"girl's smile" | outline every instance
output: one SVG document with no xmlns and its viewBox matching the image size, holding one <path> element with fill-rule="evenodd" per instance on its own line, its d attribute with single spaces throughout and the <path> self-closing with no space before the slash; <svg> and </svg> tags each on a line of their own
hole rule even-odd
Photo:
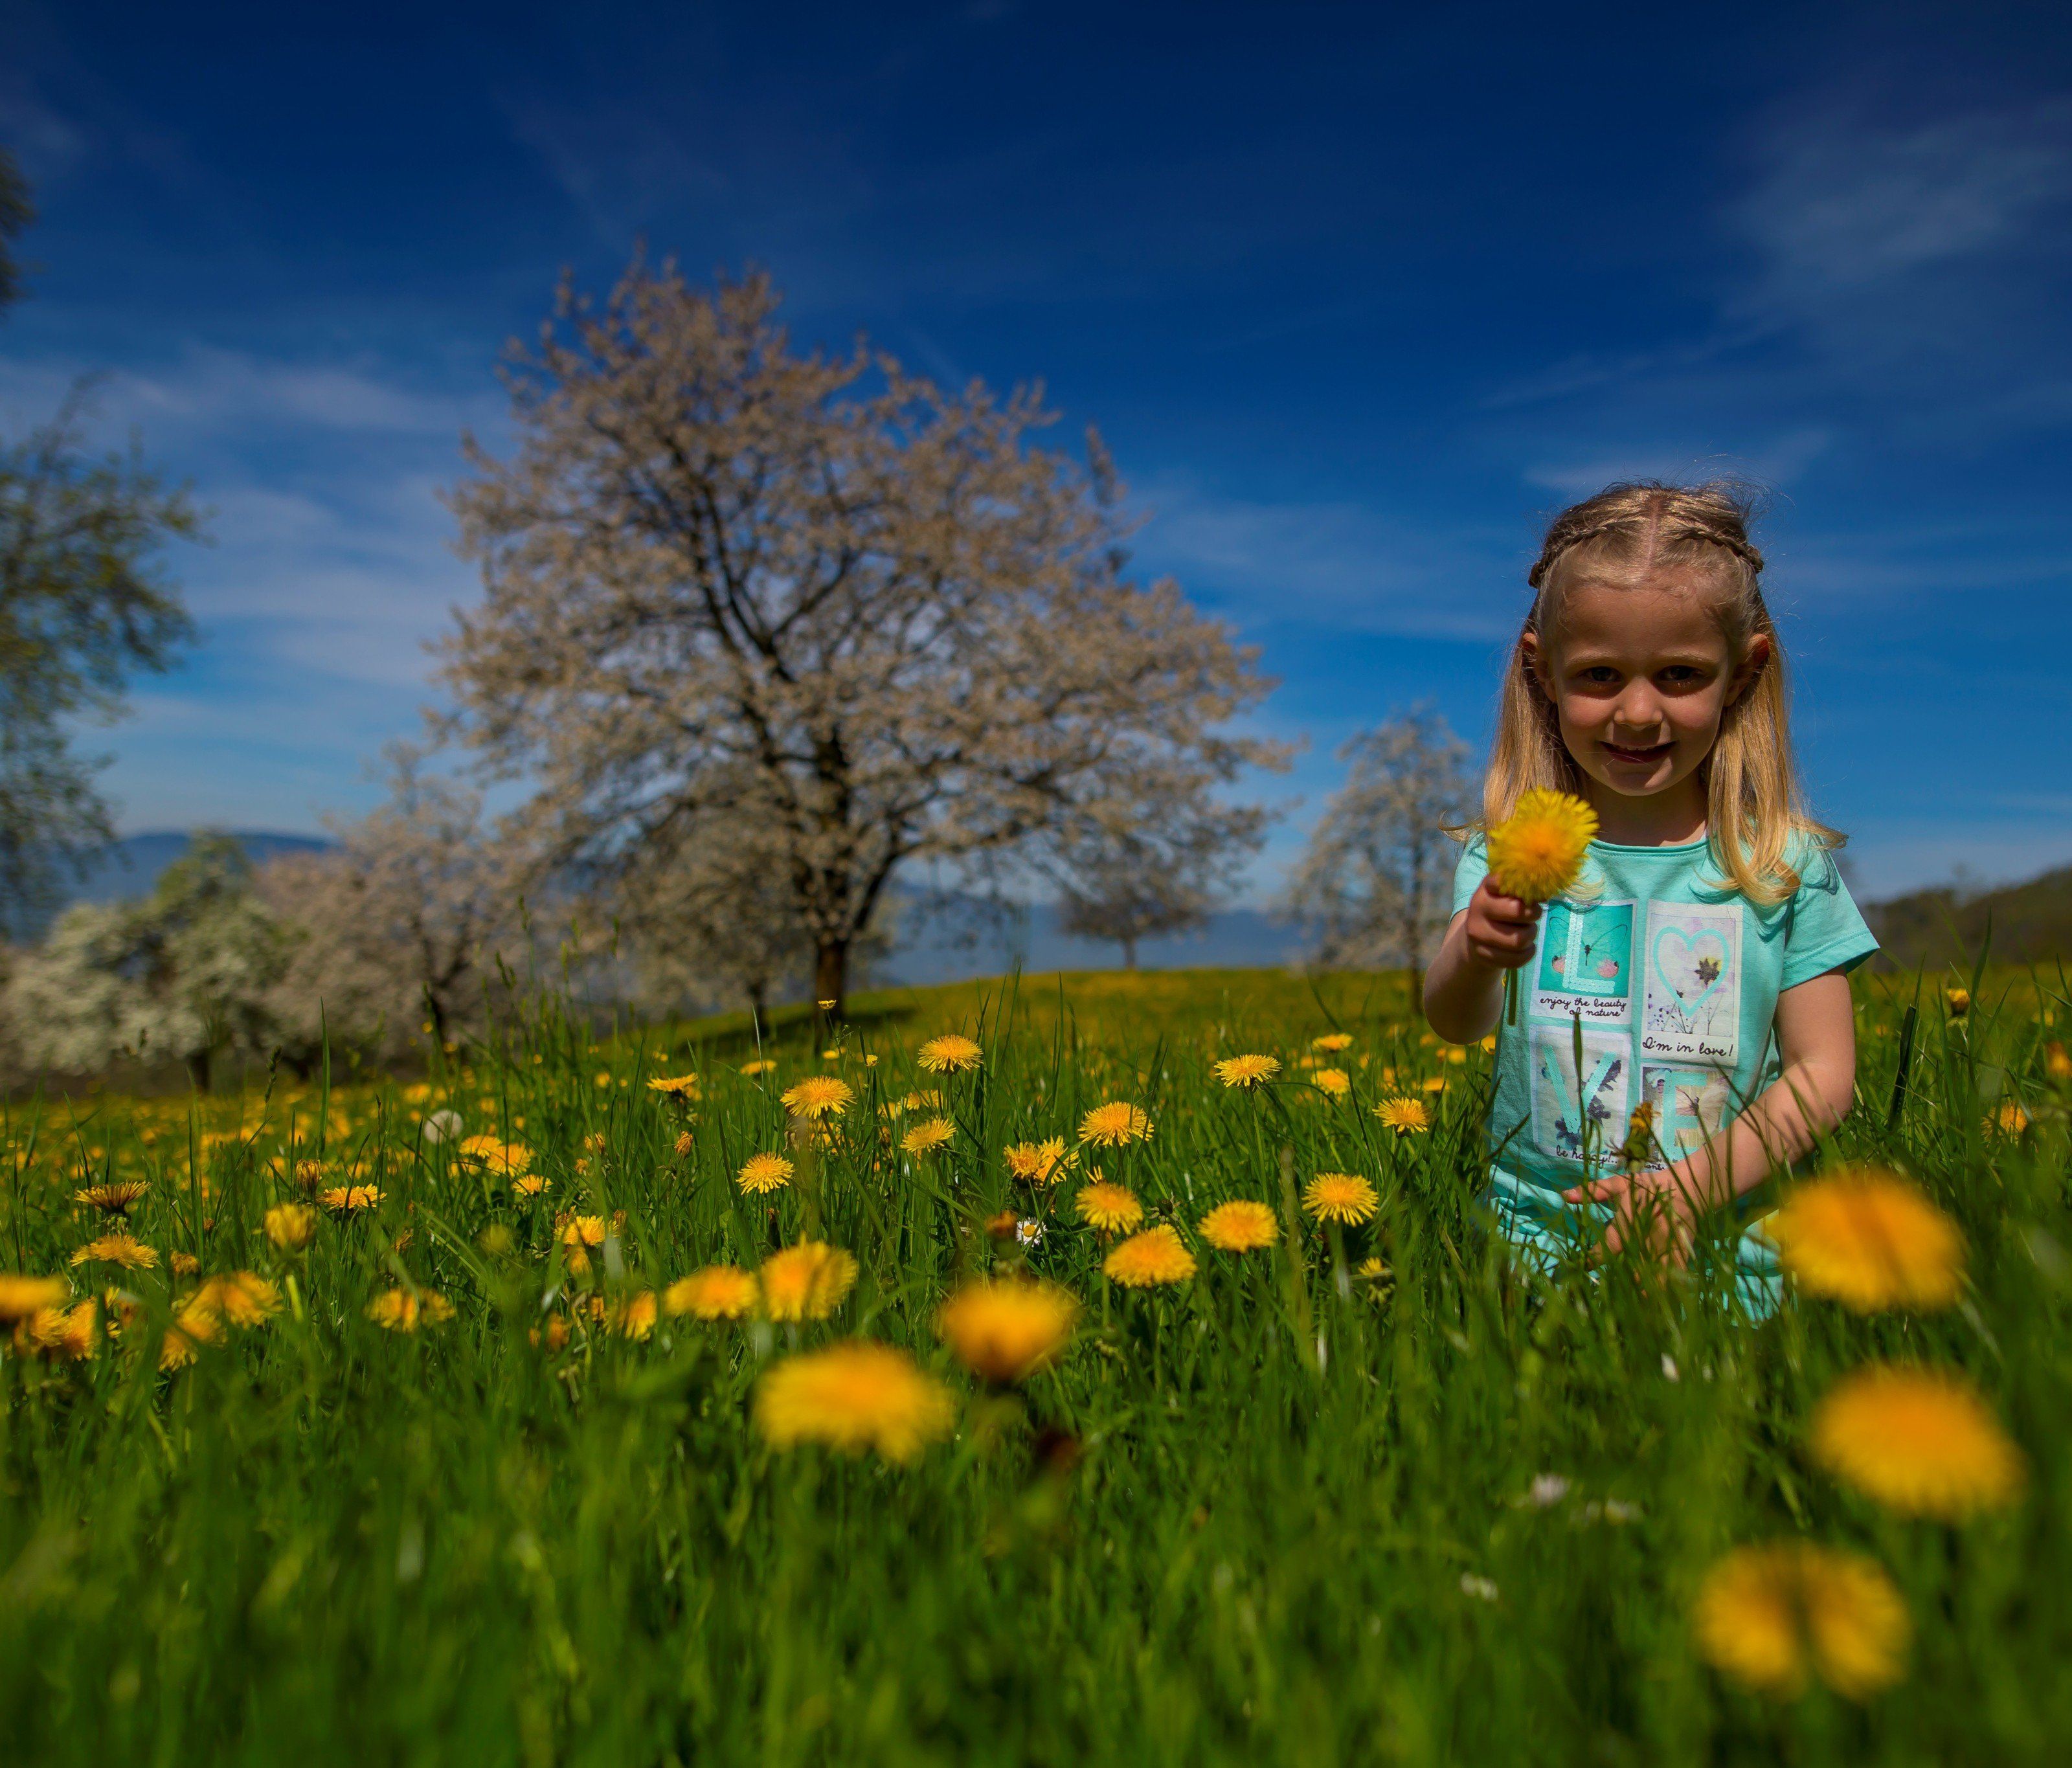
<svg viewBox="0 0 2072 1768">
<path fill-rule="evenodd" d="M 1718 738 L 1722 717 L 1768 661 L 1768 639 L 1758 635 L 1743 657 L 1733 656 L 1704 582 L 1671 571 L 1626 583 L 1579 582 L 1566 596 L 1556 630 L 1546 640 L 1529 631 L 1523 640 L 1540 687 L 1555 711 L 1561 740 L 1584 776 L 1583 790 L 1598 813 L 1605 840 L 1651 846 L 1696 838 L 1706 830 L 1703 765 Z"/>
</svg>

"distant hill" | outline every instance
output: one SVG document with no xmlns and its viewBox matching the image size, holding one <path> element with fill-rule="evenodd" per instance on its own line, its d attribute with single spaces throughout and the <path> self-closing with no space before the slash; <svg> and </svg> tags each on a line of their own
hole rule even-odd
<svg viewBox="0 0 2072 1768">
<path fill-rule="evenodd" d="M 877 978 L 886 982 L 920 986 L 1003 973 L 1018 962 L 1028 972 L 1100 969 L 1119 964 L 1119 948 L 1065 936 L 1057 931 L 1055 911 L 1036 903 L 1005 920 L 958 917 L 984 930 L 960 935 L 944 919 L 903 915 L 915 928 L 876 969 Z M 1293 931 L 1259 911 L 1235 910 L 1214 916 L 1199 935 L 1146 940 L 1141 948 L 1139 961 L 1145 968 L 1272 967 L 1291 960 L 1297 946 Z M 147 896 L 166 867 L 187 852 L 192 837 L 183 831 L 142 833 L 123 838 L 93 861 L 84 875 L 69 886 L 65 903 L 28 923 L 18 935 L 26 941 L 38 939 L 55 915 L 72 902 L 112 903 Z M 320 851 L 332 845 L 323 838 L 268 831 L 229 830 L 256 865 L 281 853 Z"/>
<path fill-rule="evenodd" d="M 1990 956 L 1995 962 L 2049 963 L 2072 957 L 2072 867 L 2063 867 L 2024 882 L 1973 891 L 1951 886 L 1925 890 L 1865 907 L 1865 915 L 1885 950 L 1881 962 L 1901 968 L 1969 967 L 1990 934 Z"/>
</svg>

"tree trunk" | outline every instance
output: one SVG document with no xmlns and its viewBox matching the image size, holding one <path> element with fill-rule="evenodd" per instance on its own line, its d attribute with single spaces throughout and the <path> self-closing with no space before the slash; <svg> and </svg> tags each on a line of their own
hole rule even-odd
<svg viewBox="0 0 2072 1768">
<path fill-rule="evenodd" d="M 816 949 L 814 991 L 816 1001 L 824 1014 L 832 1018 L 839 1018 L 845 1012 L 850 942 L 845 940 L 829 940 L 820 942 Z"/>
<path fill-rule="evenodd" d="M 212 1063 L 210 1052 L 205 1050 L 187 1056 L 186 1062 L 194 1089 L 200 1093 L 208 1094 L 212 1091 Z"/>
<path fill-rule="evenodd" d="M 1124 938 L 1120 941 L 1123 954 L 1123 966 L 1127 970 L 1135 970 L 1137 966 L 1137 941 L 1133 938 Z"/>
</svg>

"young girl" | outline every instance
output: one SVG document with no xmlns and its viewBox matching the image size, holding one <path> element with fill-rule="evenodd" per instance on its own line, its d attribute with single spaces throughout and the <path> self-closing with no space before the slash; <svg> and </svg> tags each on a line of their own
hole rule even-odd
<svg viewBox="0 0 2072 1768">
<path fill-rule="evenodd" d="M 1674 1253 L 1704 1212 L 1732 1207 L 1811 1147 L 1851 1107 L 1856 1074 L 1852 1005 L 1847 973 L 1877 948 L 1829 854 L 1841 841 L 1801 808 L 1789 746 L 1782 652 L 1758 585 L 1763 559 L 1749 540 L 1746 508 L 1726 490 L 1617 484 L 1556 518 L 1527 582 L 1538 592 L 1513 652 L 1484 791 L 1483 828 L 1507 817 L 1523 790 L 1556 787 L 1586 800 L 1600 822 L 1580 880 L 1544 910 L 1500 894 L 1490 882 L 1481 835 L 1469 840 L 1457 867 L 1453 919 L 1425 982 L 1425 1014 L 1441 1038 L 1466 1043 L 1498 1026 L 1508 971 L 1519 970 L 1518 1022 L 1499 1033 L 1488 1193 L 1503 1232 L 1544 1268 L 1567 1253 L 1647 1242 Z M 1755 1231 L 1739 1238 L 1737 1285 L 1751 1310 L 1768 1312 L 1778 1291 L 1774 1250 Z"/>
</svg>

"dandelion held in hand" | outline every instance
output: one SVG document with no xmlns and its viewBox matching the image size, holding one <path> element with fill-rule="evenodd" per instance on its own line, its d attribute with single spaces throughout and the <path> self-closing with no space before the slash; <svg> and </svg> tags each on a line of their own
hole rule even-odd
<svg viewBox="0 0 2072 1768">
<path fill-rule="evenodd" d="M 1873 1367 L 1846 1377 L 1822 1401 L 1813 1421 L 1811 1443 L 1816 1457 L 1837 1475 L 1893 1511 L 1952 1522 L 2012 1503 L 2025 1481 L 2023 1459 L 1981 1397 L 1955 1376 L 1924 1370 Z"/>
<path fill-rule="evenodd" d="M 1911 1629 L 1901 1599 L 1883 1569 L 1860 1555 L 1807 1543 L 1791 1542 L 1736 1548 L 1708 1573 L 1696 1601 L 1693 1626 L 1699 1650 L 1716 1667 L 1760 1692 L 1787 1697 L 1801 1692 L 1811 1674 L 1848 1698 L 1860 1700 L 1898 1680 Z"/>
<path fill-rule="evenodd" d="M 1511 816 L 1487 831 L 1486 843 L 1490 874 L 1495 886 L 1504 894 L 1528 903 L 1543 903 L 1561 894 L 1574 883 L 1599 824 L 1595 812 L 1581 798 L 1556 790 L 1535 787 L 1521 793 Z"/>
<path fill-rule="evenodd" d="M 1598 826 L 1596 813 L 1585 801 L 1570 794 L 1548 788 L 1531 788 L 1520 794 L 1511 816 L 1487 831 L 1486 852 L 1492 884 L 1503 893 L 1528 903 L 1543 903 L 1562 894 L 1574 883 Z M 1506 972 L 1506 1018 L 1510 1023 L 1517 1022 L 1518 972 Z"/>
</svg>

